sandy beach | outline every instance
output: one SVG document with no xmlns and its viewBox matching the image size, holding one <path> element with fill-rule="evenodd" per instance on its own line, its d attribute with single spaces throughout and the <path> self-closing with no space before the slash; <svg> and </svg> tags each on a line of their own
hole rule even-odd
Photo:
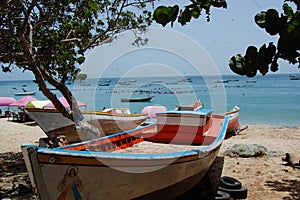
<svg viewBox="0 0 300 200">
<path fill-rule="evenodd" d="M 300 199 L 300 170 L 286 165 L 282 159 L 286 153 L 292 153 L 299 161 L 300 157 L 300 127 L 283 127 L 267 125 L 242 125 L 242 128 L 247 127 L 246 129 L 235 135 L 225 140 L 219 153 L 219 158 L 222 158 L 222 176 L 230 176 L 240 180 L 243 185 L 248 188 L 248 200 L 267 199 Z M 22 163 L 22 157 L 20 153 L 20 146 L 23 144 L 33 144 L 38 141 L 40 137 L 46 136 L 40 128 L 33 124 L 25 124 L 8 121 L 6 118 L 0 118 L 0 135 L 1 139 L 0 150 L 0 165 L 2 166 L 13 162 Z M 26 184 L 26 169 L 21 165 L 10 169 L 0 169 L 0 195 L 6 199 L 19 199 L 16 189 L 17 184 Z M 258 144 L 263 146 L 269 150 L 277 153 L 277 156 L 267 156 L 263 155 L 256 157 L 252 157 L 248 158 L 224 156 L 225 152 L 236 144 Z M 33 199 L 32 196 L 27 199 Z M 6 194 L 10 194 L 9 198 Z"/>
</svg>

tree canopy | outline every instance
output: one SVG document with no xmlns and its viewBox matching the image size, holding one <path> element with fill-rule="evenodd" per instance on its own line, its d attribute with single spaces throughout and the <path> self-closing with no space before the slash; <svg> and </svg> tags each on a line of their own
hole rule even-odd
<svg viewBox="0 0 300 200">
<path fill-rule="evenodd" d="M 239 75 L 245 75 L 248 77 L 254 77 L 258 71 L 263 75 L 268 74 L 269 68 L 272 72 L 276 72 L 279 69 L 278 60 L 281 59 L 285 60 L 294 65 L 298 64 L 298 68 L 300 68 L 300 15 L 299 11 L 300 5 L 300 0 L 284 0 L 282 8 L 283 11 L 280 15 L 276 9 L 268 9 L 267 11 L 263 11 L 255 15 L 254 20 L 257 25 L 272 36 L 280 36 L 276 44 L 270 43 L 262 45 L 259 49 L 254 46 L 249 46 L 246 51 L 246 53 L 243 57 L 240 53 L 235 55 L 230 59 L 229 64 L 230 69 L 235 73 Z M 192 3 L 184 7 L 184 9 L 180 9 L 179 5 L 169 6 L 161 6 L 156 9 L 153 15 L 155 21 L 165 27 L 169 23 L 171 23 L 171 27 L 176 20 L 183 26 L 190 22 L 193 19 L 198 19 L 204 9 L 206 13 L 208 22 L 210 19 L 210 7 L 227 8 L 227 2 L 222 0 L 216 1 L 207 1 L 191 1 Z"/>
<path fill-rule="evenodd" d="M 65 116 L 75 121 L 80 119 L 81 115 L 74 97 L 65 84 L 66 80 L 75 79 L 80 72 L 80 66 L 85 60 L 84 54 L 87 50 L 100 45 L 111 40 L 118 33 L 128 30 L 132 30 L 143 29 L 151 24 L 151 12 L 145 6 L 153 1 L 149 0 L 142 0 L 130 1 L 116 0 L 112 1 L 80 0 L 52 0 L 48 1 L 42 0 L 31 0 L 27 1 L 11 0 L 3 0 L 0 4 L 0 61 L 3 72 L 10 72 L 13 66 L 19 67 L 20 69 L 32 71 L 35 77 L 35 81 L 45 96 L 52 101 L 56 108 Z M 72 107 L 73 115 L 68 112 L 59 101 L 55 94 L 50 91 L 47 87 L 45 81 L 46 81 L 58 89 Z"/>
<path fill-rule="evenodd" d="M 64 83 L 68 80 L 76 79 L 80 73 L 80 66 L 85 60 L 84 54 L 87 50 L 113 40 L 117 34 L 127 30 L 143 30 L 152 23 L 152 13 L 157 22 L 165 24 L 173 21 L 179 13 L 178 20 L 183 25 L 190 21 L 191 17 L 198 18 L 203 8 L 209 21 L 210 7 L 226 7 L 226 2 L 222 0 L 190 1 L 192 3 L 180 9 L 179 6 L 167 7 L 159 6 L 153 14 L 154 6 L 154 0 L 106 0 L 102 1 L 92 0 L 52 0 L 48 1 L 42 0 L 31 0 L 27 1 L 9 0 L 3 0 L 0 4 L 0 61 L 3 72 L 10 72 L 13 66 L 19 67 L 20 69 L 32 71 L 35 77 L 35 81 L 45 96 L 52 101 L 56 108 L 65 116 L 75 121 L 80 120 L 82 116 L 74 97 Z M 65 109 L 56 96 L 46 85 L 46 81 L 58 89 L 67 100 L 73 111 L 73 116 Z M 134 45 L 143 44 L 147 42 L 138 37 L 133 43 Z"/>
<path fill-rule="evenodd" d="M 265 31 L 272 36 L 279 36 L 277 43 L 276 45 L 271 42 L 268 44 L 263 44 L 259 49 L 254 46 L 249 46 L 246 51 L 246 55 L 237 54 L 232 57 L 229 62 L 230 69 L 237 74 L 241 75 L 245 75 L 248 77 L 254 77 L 258 71 L 263 75 L 267 74 L 270 69 L 273 73 L 274 72 L 278 71 L 279 67 L 278 60 L 281 59 L 285 60 L 294 65 L 298 64 L 298 68 L 300 68 L 300 14 L 299 10 L 300 6 L 300 0 L 289 0 L 294 3 L 297 9 L 293 10 L 292 6 L 287 3 L 283 3 L 282 9 L 283 11 L 280 15 L 277 10 L 273 9 L 268 9 L 267 11 L 263 11 L 255 15 L 254 19 L 256 24 Z"/>
</svg>

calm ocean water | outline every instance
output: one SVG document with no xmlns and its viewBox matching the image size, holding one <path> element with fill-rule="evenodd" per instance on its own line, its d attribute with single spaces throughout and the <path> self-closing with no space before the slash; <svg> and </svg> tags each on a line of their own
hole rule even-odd
<svg viewBox="0 0 300 200">
<path fill-rule="evenodd" d="M 67 86 L 73 91 L 78 101 L 88 104 L 88 109 L 100 110 L 104 107 L 129 107 L 133 113 L 140 112 L 145 106 L 152 105 L 161 105 L 165 106 L 169 109 L 173 109 L 178 105 L 190 105 L 200 98 L 205 108 L 213 108 L 215 112 L 220 113 L 230 110 L 233 106 L 237 105 L 241 108 L 240 115 L 240 120 L 242 124 L 267 124 L 287 126 L 300 126 L 300 80 L 290 80 L 288 74 L 272 74 L 264 77 L 260 76 L 251 79 L 244 77 L 232 75 L 227 75 L 223 76 L 224 83 L 220 83 L 217 78 L 212 76 L 203 78 L 190 76 L 191 82 L 183 81 L 181 77 L 176 77 L 134 78 L 121 80 L 117 78 L 95 79 L 89 79 L 82 82 L 77 81 Z M 17 99 L 23 98 L 20 96 L 13 96 L 17 92 L 22 92 L 22 88 L 28 91 L 39 90 L 33 81 L 0 81 L 0 96 L 8 96 Z M 150 102 L 130 103 L 123 103 L 119 100 L 123 97 L 145 97 L 149 95 L 154 96 Z M 33 96 L 40 100 L 46 99 L 42 93 L 39 91 Z M 99 83 L 109 83 L 109 86 L 99 86 Z M 119 80 L 127 82 L 122 85 L 118 84 Z M 56 90 L 52 91 L 61 96 Z"/>
</svg>

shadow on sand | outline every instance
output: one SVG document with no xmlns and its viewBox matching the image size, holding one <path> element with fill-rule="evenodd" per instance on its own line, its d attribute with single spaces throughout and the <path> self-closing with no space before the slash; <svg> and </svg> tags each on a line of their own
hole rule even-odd
<svg viewBox="0 0 300 200">
<path fill-rule="evenodd" d="M 191 189 L 184 194 L 176 198 L 176 200 L 195 200 L 204 199 L 206 200 L 215 199 L 215 196 L 217 188 L 219 184 L 219 179 L 221 178 L 223 167 L 224 161 L 224 157 L 217 156 L 210 169 L 200 182 L 199 182 Z"/>
<path fill-rule="evenodd" d="M 282 198 L 285 200 L 300 200 L 300 181 L 298 180 L 279 180 L 277 181 L 268 181 L 266 182 L 266 186 L 267 186 L 272 190 L 285 192 L 289 192 L 290 196 L 291 197 Z"/>
</svg>

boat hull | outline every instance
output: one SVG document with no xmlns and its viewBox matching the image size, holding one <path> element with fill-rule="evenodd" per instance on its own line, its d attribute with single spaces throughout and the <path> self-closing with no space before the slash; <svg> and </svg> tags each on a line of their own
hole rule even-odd
<svg viewBox="0 0 300 200">
<path fill-rule="evenodd" d="M 228 122 L 227 133 L 231 133 L 236 131 L 240 129 L 239 114 L 240 108 L 236 106 L 234 107 L 233 107 L 231 111 L 228 112 L 224 115 L 228 116 Z"/>
<path fill-rule="evenodd" d="M 166 161 L 166 160 L 160 165 L 160 160 L 154 160 L 145 166 L 140 166 L 138 165 L 126 167 L 126 163 L 130 162 L 130 160 L 125 160 L 119 163 L 121 166 L 123 162 L 124 167 L 116 168 L 103 165 L 99 161 L 99 165 L 90 166 L 86 165 L 86 162 L 76 164 L 78 175 L 82 183 L 82 188 L 81 195 L 82 199 L 93 199 L 98 196 L 104 199 L 123 199 L 146 198 L 150 199 L 155 196 L 165 197 L 162 199 L 171 199 L 183 193 L 195 185 L 205 175 L 218 153 L 219 147 L 198 158 L 193 158 L 186 162 Z M 57 188 L 61 180 L 65 175 L 68 168 L 75 165 L 66 164 L 44 163 L 39 161 L 35 154 L 31 154 L 30 160 L 34 160 L 38 164 L 37 169 L 32 169 L 34 175 L 32 177 L 38 185 L 38 189 L 41 199 L 57 199 L 61 193 Z M 107 159 L 104 163 L 110 163 Z M 166 166 L 166 162 L 170 162 L 170 164 Z M 22 153 L 26 155 L 28 152 Z M 142 174 L 138 172 L 142 170 Z"/>
<path fill-rule="evenodd" d="M 72 143 L 92 139 L 87 137 L 83 134 L 76 131 L 76 126 L 73 121 L 65 117 L 59 112 L 55 109 L 25 108 L 25 112 L 39 125 L 48 137 L 54 137 L 62 135 L 65 135 L 68 141 L 68 142 Z M 85 111 L 83 114 L 86 121 L 90 124 L 94 126 L 102 133 L 106 135 L 110 135 L 116 133 L 133 129 L 142 124 L 147 118 L 147 114 L 112 114 L 101 112 L 89 112 Z"/>
<path fill-rule="evenodd" d="M 106 135 L 110 135 L 115 133 L 122 132 L 128 130 L 133 129 L 142 124 L 146 119 L 146 118 L 144 119 L 125 120 L 114 119 L 116 120 L 109 120 L 105 119 L 93 120 L 88 121 L 88 123 L 94 126 Z"/>
<path fill-rule="evenodd" d="M 157 129 L 157 124 L 153 124 L 132 130 L 88 141 L 52 149 L 38 147 L 34 145 L 28 145 L 22 146 L 22 151 L 29 176 L 33 185 L 42 199 L 62 199 L 67 195 L 73 195 L 75 199 L 96 199 L 100 197 L 104 199 L 151 199 L 155 198 L 166 199 L 173 199 L 182 194 L 194 186 L 205 174 L 209 169 L 216 157 L 226 134 L 228 120 L 226 116 L 217 115 L 212 115 L 212 127 L 202 134 L 208 136 L 214 136 L 214 140 L 205 145 L 177 144 L 166 144 L 162 142 L 149 142 L 144 138 L 144 134 L 148 131 Z"/>
</svg>

